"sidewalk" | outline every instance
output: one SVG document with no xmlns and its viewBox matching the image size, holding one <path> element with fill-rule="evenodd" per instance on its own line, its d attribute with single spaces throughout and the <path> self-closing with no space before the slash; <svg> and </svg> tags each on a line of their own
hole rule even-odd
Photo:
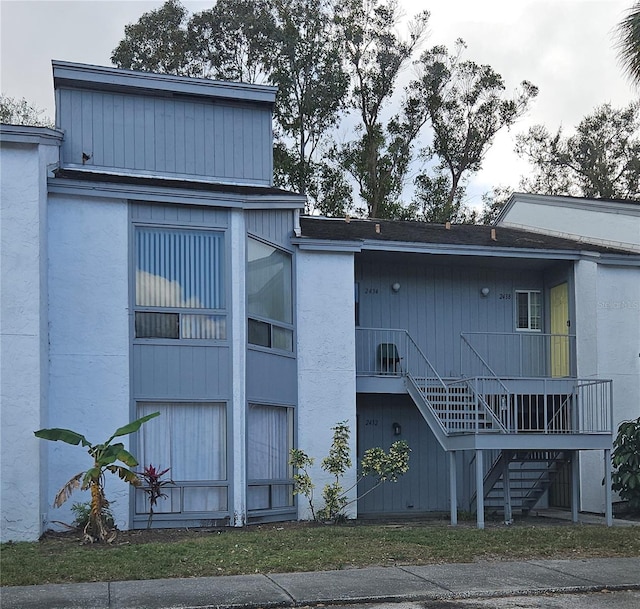
<svg viewBox="0 0 640 609">
<path fill-rule="evenodd" d="M 445 600 L 538 594 L 549 592 L 584 592 L 602 590 L 640 589 L 640 558 L 598 558 L 569 560 L 533 560 L 518 562 L 480 562 L 468 564 L 446 564 L 418 566 L 384 567 L 321 572 L 119 582 L 11 587 L 0 588 L 1 607 L 6 609 L 164 609 L 184 607 L 204 609 L 287 607 L 318 604 Z"/>
</svg>

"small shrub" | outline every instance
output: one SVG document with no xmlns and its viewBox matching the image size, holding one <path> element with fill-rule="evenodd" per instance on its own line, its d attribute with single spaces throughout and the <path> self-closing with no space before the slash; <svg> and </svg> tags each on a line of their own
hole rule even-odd
<svg viewBox="0 0 640 609">
<path fill-rule="evenodd" d="M 164 487 L 175 484 L 171 479 L 162 480 L 162 478 L 171 468 L 160 470 L 151 464 L 145 466 L 142 472 L 137 475 L 143 480 L 143 484 L 141 490 L 147 494 L 149 501 L 149 516 L 147 524 L 147 529 L 151 528 L 152 521 L 154 513 L 154 509 L 157 503 L 160 498 L 166 498 L 169 496 L 163 491 Z"/>
<path fill-rule="evenodd" d="M 89 522 L 91 514 L 91 503 L 87 502 L 81 503 L 77 502 L 72 505 L 71 510 L 75 516 L 73 524 L 83 531 Z M 113 515 L 109 507 L 104 507 L 102 511 L 102 517 L 106 526 L 110 529 L 115 528 L 115 523 Z"/>
<path fill-rule="evenodd" d="M 365 450 L 361 464 L 361 469 L 355 484 L 346 490 L 342 487 L 341 481 L 347 470 L 352 464 L 349 447 L 350 430 L 345 420 L 332 428 L 334 434 L 328 456 L 321 463 L 322 469 L 334 476 L 334 481 L 323 488 L 322 495 L 324 506 L 316 512 L 313 499 L 314 485 L 308 472 L 307 468 L 313 465 L 314 459 L 299 449 L 291 449 L 289 463 L 298 470 L 294 476 L 294 493 L 306 496 L 314 520 L 341 522 L 346 519 L 345 508 L 372 491 L 385 482 L 396 482 L 400 476 L 408 471 L 409 454 L 411 450 L 405 441 L 398 441 L 392 444 L 387 454 L 380 446 Z M 364 494 L 350 501 L 347 498 L 348 494 L 366 476 L 373 476 L 378 482 Z"/>
<path fill-rule="evenodd" d="M 618 492 L 621 498 L 628 502 L 629 510 L 634 513 L 640 513 L 640 416 L 638 419 L 621 423 L 618 429 L 618 433 L 613 445 L 612 462 L 614 470 L 612 474 L 612 489 Z"/>
</svg>

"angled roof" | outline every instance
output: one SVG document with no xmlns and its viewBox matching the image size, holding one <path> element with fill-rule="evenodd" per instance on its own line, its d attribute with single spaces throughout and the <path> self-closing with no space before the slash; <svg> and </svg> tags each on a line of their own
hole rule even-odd
<svg viewBox="0 0 640 609">
<path fill-rule="evenodd" d="M 369 219 L 332 219 L 308 216 L 300 218 L 301 230 L 301 237 L 297 242 L 302 245 L 306 240 L 360 243 L 362 249 L 395 249 L 392 244 L 415 244 L 423 246 L 454 246 L 462 248 L 481 248 L 486 251 L 510 249 L 578 252 L 585 251 L 610 254 L 624 254 L 633 255 L 638 253 L 602 246 L 582 243 L 572 240 L 513 228 L 463 224 L 455 225 L 433 224 L 416 221 L 404 221 Z"/>
</svg>

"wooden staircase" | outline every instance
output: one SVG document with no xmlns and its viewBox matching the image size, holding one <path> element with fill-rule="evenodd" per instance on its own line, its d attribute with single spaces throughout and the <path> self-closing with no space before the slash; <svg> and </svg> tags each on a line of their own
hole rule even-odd
<svg viewBox="0 0 640 609">
<path fill-rule="evenodd" d="M 510 512 L 518 511 L 522 514 L 526 514 L 533 509 L 543 495 L 550 487 L 562 467 L 569 460 L 563 451 L 515 451 L 503 450 L 494 462 L 484 478 L 484 500 L 485 512 L 505 515 L 505 518 L 510 519 L 510 514 L 505 514 L 504 481 L 505 466 L 509 467 L 509 480 Z M 471 500 L 473 509 L 476 503 L 475 493 Z"/>
</svg>

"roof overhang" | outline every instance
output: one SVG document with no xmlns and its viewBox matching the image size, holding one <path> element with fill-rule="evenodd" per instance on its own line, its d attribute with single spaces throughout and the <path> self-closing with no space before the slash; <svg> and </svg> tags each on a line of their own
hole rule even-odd
<svg viewBox="0 0 640 609">
<path fill-rule="evenodd" d="M 206 98 L 257 103 L 274 104 L 278 87 L 236 82 L 223 82 L 207 79 L 134 71 L 117 68 L 53 60 L 54 89 L 65 87 L 144 93 L 160 96 L 186 95 Z"/>
<path fill-rule="evenodd" d="M 215 183 L 189 180 L 164 179 L 160 177 L 108 174 L 70 170 L 59 170 L 55 176 L 48 179 L 48 193 L 95 198 L 120 199 L 190 205 L 238 208 L 245 209 L 303 209 L 306 202 L 306 196 L 266 186 L 246 184 Z"/>
</svg>

